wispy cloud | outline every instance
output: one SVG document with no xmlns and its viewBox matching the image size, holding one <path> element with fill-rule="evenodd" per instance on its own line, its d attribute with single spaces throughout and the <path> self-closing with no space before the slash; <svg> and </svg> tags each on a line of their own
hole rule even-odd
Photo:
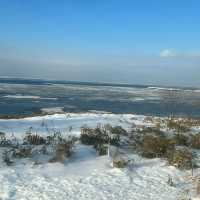
<svg viewBox="0 0 200 200">
<path fill-rule="evenodd" d="M 200 58 L 200 52 L 198 51 L 190 51 L 184 52 L 186 51 L 180 51 L 173 49 L 163 49 L 162 51 L 161 49 L 159 56 L 162 58 L 178 58 L 176 57 L 183 58 L 190 58 L 188 59 L 195 58 Z"/>
<path fill-rule="evenodd" d="M 0 48 L 0 68 L 1 76 L 14 76 L 23 77 L 46 78 L 71 80 L 88 81 L 124 83 L 150 84 L 173 85 L 192 85 L 190 86 L 200 85 L 199 75 L 200 73 L 200 54 L 196 53 L 181 53 L 178 51 L 171 49 L 165 49 L 156 55 L 145 55 L 143 54 L 137 55 L 133 53 L 129 55 L 124 53 L 118 55 L 114 54 L 92 53 L 72 53 L 64 52 L 60 54 L 56 51 L 51 54 L 42 52 L 41 51 L 37 53 L 13 48 L 10 49 Z M 177 80 L 177 73 L 181 78 Z"/>
<path fill-rule="evenodd" d="M 169 49 L 165 49 L 160 52 L 160 57 L 166 57 L 164 58 L 169 57 L 173 57 L 178 56 L 178 54 L 175 50 Z"/>
</svg>

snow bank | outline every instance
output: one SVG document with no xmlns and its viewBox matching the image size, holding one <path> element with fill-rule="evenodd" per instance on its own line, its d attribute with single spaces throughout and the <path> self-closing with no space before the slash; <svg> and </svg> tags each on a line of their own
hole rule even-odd
<svg viewBox="0 0 200 200">
<path fill-rule="evenodd" d="M 95 127 L 99 124 L 103 124 L 120 125 L 126 128 L 131 128 L 134 123 L 139 124 L 143 124 L 144 116 L 128 114 L 106 114 L 84 113 L 80 114 L 74 113 L 67 113 L 63 114 L 59 114 L 49 115 L 37 117 L 33 117 L 21 119 L 0 119 L 0 131 L 7 133 L 8 136 L 13 134 L 17 137 L 21 137 L 23 135 L 31 128 L 35 132 L 39 134 L 44 135 L 49 131 L 53 131 L 58 130 L 62 132 L 69 133 L 70 129 L 70 134 L 79 135 L 80 133 L 80 129 L 83 125 L 87 125 L 91 127 Z"/>
</svg>

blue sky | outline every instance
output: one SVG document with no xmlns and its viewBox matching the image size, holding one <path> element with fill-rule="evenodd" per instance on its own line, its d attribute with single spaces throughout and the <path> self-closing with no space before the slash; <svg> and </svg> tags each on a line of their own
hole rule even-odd
<svg viewBox="0 0 200 200">
<path fill-rule="evenodd" d="M 10 1 L 4 0 L 0 0 L 0 76 L 16 76 L 87 81 L 148 84 L 199 86 L 200 65 L 200 28 L 199 24 L 200 18 L 200 2 L 196 0 L 100 0 L 41 0 L 14 0 Z"/>
</svg>

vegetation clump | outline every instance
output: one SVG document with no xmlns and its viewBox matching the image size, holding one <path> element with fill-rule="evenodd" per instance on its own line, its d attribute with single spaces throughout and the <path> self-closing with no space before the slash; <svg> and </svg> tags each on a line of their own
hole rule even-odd
<svg viewBox="0 0 200 200">
<path fill-rule="evenodd" d="M 27 133 L 24 139 L 24 143 L 26 144 L 37 145 L 41 145 L 46 143 L 46 141 L 43 137 L 36 134 L 28 133 Z"/>
<path fill-rule="evenodd" d="M 124 158 L 120 156 L 116 156 L 118 157 L 113 158 L 113 167 L 118 168 L 123 168 L 127 166 L 128 165 L 128 161 Z"/>
<path fill-rule="evenodd" d="M 185 146 L 189 146 L 190 144 L 190 137 L 186 135 L 179 133 L 177 134 L 175 134 L 174 138 L 173 138 L 176 144 L 176 145 Z"/>
<path fill-rule="evenodd" d="M 127 131 L 120 126 L 116 126 L 112 127 L 113 126 L 108 126 L 108 130 L 109 130 L 111 134 L 116 135 L 125 135 L 126 136 L 128 134 Z"/>
<path fill-rule="evenodd" d="M 73 142 L 71 141 L 66 141 L 62 143 L 58 143 L 56 146 L 56 150 L 55 155 L 51 160 L 50 158 L 50 162 L 59 162 L 63 163 L 68 156 L 69 158 L 72 152 L 73 144 Z"/>
<path fill-rule="evenodd" d="M 137 130 L 137 132 L 140 134 L 144 134 L 142 135 L 147 134 L 155 135 L 161 137 L 165 137 L 165 133 L 158 128 L 156 127 L 146 127 L 141 130 Z"/>
<path fill-rule="evenodd" d="M 11 141 L 10 140 L 6 138 L 6 134 L 4 132 L 0 132 L 0 147 L 7 147 L 11 146 Z"/>
<path fill-rule="evenodd" d="M 3 158 L 3 162 L 5 162 L 7 166 L 11 166 L 13 164 L 13 160 L 11 160 L 10 153 L 10 151 L 9 150 L 5 150 L 3 153 L 3 157 L 1 158 Z"/>
<path fill-rule="evenodd" d="M 175 148 L 175 144 L 173 140 L 163 137 L 157 136 L 150 134 L 146 134 L 148 135 L 144 135 L 142 140 L 138 147 L 139 151 L 140 152 L 142 156 L 149 158 L 163 157 L 167 157 L 166 156 L 169 150 L 171 150 Z"/>
<path fill-rule="evenodd" d="M 63 137 L 60 132 L 55 132 L 52 136 L 48 136 L 47 139 L 47 145 L 51 146 L 53 151 L 55 155 L 48 161 L 53 162 L 59 162 L 63 163 L 65 160 L 67 158 L 71 156 L 73 147 L 76 140 L 76 138 L 74 137 L 70 137 L 70 136 L 66 138 Z"/>
<path fill-rule="evenodd" d="M 116 128 L 108 128 L 104 126 L 103 127 L 99 126 L 95 127 L 97 128 L 82 127 L 81 130 L 81 134 L 80 139 L 83 144 L 90 145 L 94 145 L 94 147 L 95 147 L 101 144 L 106 144 L 119 145 L 120 138 L 119 133 L 119 128 L 115 129 Z M 113 132 L 109 130 L 115 130 L 115 133 L 118 132 L 118 134 L 113 134 Z"/>
<path fill-rule="evenodd" d="M 108 152 L 108 145 L 110 145 L 119 146 L 120 140 L 120 136 L 123 135 L 127 135 L 127 131 L 122 128 L 123 127 L 117 126 L 113 127 L 109 125 L 101 126 L 100 125 L 94 128 L 90 128 L 86 126 L 82 127 L 81 129 L 81 133 L 80 140 L 82 143 L 83 144 L 89 145 L 93 145 L 99 155 L 106 155 Z"/>
<path fill-rule="evenodd" d="M 171 120 L 170 118 L 167 122 L 167 127 L 170 129 L 175 130 L 179 133 L 183 132 L 187 132 L 190 131 L 190 126 L 189 126 L 186 124 L 185 124 L 183 120 L 179 120 L 171 118 Z"/>
<path fill-rule="evenodd" d="M 200 133 L 196 133 L 198 134 L 192 135 L 191 140 L 191 147 L 195 149 L 200 149 Z"/>
<path fill-rule="evenodd" d="M 14 148 L 13 151 L 13 155 L 12 156 L 16 158 L 25 158 L 30 157 L 32 152 L 32 148 L 29 146 L 24 145 L 20 145 L 20 146 L 17 147 L 19 148 Z"/>
<path fill-rule="evenodd" d="M 195 165 L 193 158 L 193 155 L 191 151 L 187 148 L 182 148 L 178 149 L 175 149 L 170 152 L 168 156 L 168 160 L 169 164 L 176 166 L 177 168 L 184 169 L 190 169 L 194 167 Z"/>
<path fill-rule="evenodd" d="M 27 158 L 31 158 L 35 163 L 39 163 L 47 161 L 54 162 L 64 162 L 65 159 L 71 155 L 74 143 L 77 140 L 73 137 L 63 137 L 60 132 L 56 132 L 52 135 L 50 135 L 45 138 L 36 134 L 34 134 L 28 133 L 24 138 L 22 141 L 17 141 L 17 145 L 12 145 L 4 151 L 3 156 L 3 160 L 8 166 L 13 164 L 13 163 L 19 159 Z M 45 158 L 40 156 L 45 155 Z M 41 160 L 43 161 L 38 161 Z"/>
<path fill-rule="evenodd" d="M 101 145 L 97 145 L 96 148 L 95 148 L 100 156 L 105 155 L 109 154 L 108 153 L 108 145 L 104 144 L 99 144 Z"/>
</svg>

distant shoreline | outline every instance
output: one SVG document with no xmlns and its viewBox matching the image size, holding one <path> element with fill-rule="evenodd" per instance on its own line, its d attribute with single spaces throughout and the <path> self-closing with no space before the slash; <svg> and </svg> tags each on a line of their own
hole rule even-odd
<svg viewBox="0 0 200 200">
<path fill-rule="evenodd" d="M 121 83 L 117 83 L 99 82 L 82 81 L 64 80 L 57 80 L 33 78 L 23 78 L 5 77 L 0 77 L 0 83 L 13 84 L 31 84 L 42 85 L 61 84 L 71 84 L 75 85 L 94 86 L 106 86 L 125 87 L 146 88 L 154 88 L 177 90 L 177 89 L 190 90 L 200 90 L 200 87 L 188 86 L 172 86 L 174 85 L 168 86 L 163 85 L 145 84 L 135 84 Z"/>
<path fill-rule="evenodd" d="M 117 113 L 103 112 L 99 111 L 99 113 L 94 111 L 90 111 L 86 112 L 65 112 L 59 113 L 61 112 L 47 113 L 37 113 L 22 115 L 24 114 L 14 115 L 1 115 L 0 113 L 0 120 L 5 120 L 22 119 L 38 117 L 52 116 L 56 114 L 61 114 L 65 115 L 72 114 L 89 114 L 87 113 L 94 114 L 106 114 L 123 115 L 129 114 L 132 115 L 140 115 L 148 117 L 170 117 L 168 116 L 147 114 L 143 115 L 145 114 L 128 113 Z M 176 118 L 195 119 L 200 119 L 200 117 L 196 116 L 187 116 L 181 115 L 183 116 L 173 116 Z"/>
</svg>

